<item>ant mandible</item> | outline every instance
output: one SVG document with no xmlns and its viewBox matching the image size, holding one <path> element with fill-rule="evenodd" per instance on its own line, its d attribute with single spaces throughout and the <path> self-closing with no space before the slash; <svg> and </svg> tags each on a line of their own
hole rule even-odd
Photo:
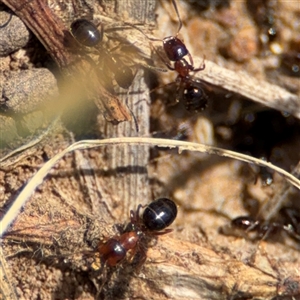
<svg viewBox="0 0 300 300">
<path fill-rule="evenodd" d="M 131 255 L 133 258 L 138 251 L 142 254 L 142 258 L 139 264 L 140 265 L 145 261 L 146 255 L 143 249 L 143 242 L 147 236 L 149 237 L 168 233 L 172 231 L 172 229 L 165 229 L 173 223 L 177 215 L 177 206 L 173 201 L 167 198 L 158 198 L 146 206 L 141 219 L 140 215 L 140 211 L 143 206 L 139 205 L 136 211 L 130 211 L 130 221 L 125 228 L 122 234 L 109 239 L 104 243 L 99 243 L 98 247 L 98 251 L 100 255 L 102 265 L 107 265 L 111 267 L 115 266 L 119 263 L 124 260 L 128 251 L 132 251 Z"/>
<path fill-rule="evenodd" d="M 171 0 L 178 18 L 179 26 L 175 36 L 170 36 L 160 39 L 148 37 L 140 28 L 132 24 L 126 23 L 140 31 L 145 37 L 151 41 L 161 41 L 163 44 L 163 48 L 166 55 L 170 62 L 167 61 L 151 43 L 151 46 L 169 70 L 177 72 L 176 82 L 179 86 L 177 90 L 177 99 L 179 100 L 183 99 L 185 107 L 188 111 L 200 111 L 205 109 L 207 105 L 207 100 L 208 98 L 202 88 L 202 83 L 193 79 L 190 74 L 190 72 L 197 72 L 205 69 L 205 65 L 204 60 L 199 68 L 195 68 L 194 65 L 193 58 L 182 40 L 178 38 L 179 33 L 182 27 L 182 22 L 175 0 Z M 186 60 L 185 56 L 188 56 L 189 62 Z M 173 65 L 169 63 L 174 61 Z"/>
</svg>

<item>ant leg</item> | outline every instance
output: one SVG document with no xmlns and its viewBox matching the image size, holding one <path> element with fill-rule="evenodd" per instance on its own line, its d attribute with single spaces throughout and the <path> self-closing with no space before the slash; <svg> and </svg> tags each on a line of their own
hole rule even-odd
<svg viewBox="0 0 300 300">
<path fill-rule="evenodd" d="M 150 46 L 152 50 L 154 50 L 161 60 L 166 66 L 169 70 L 175 71 L 175 68 L 170 65 L 168 61 L 166 61 L 166 60 L 159 52 L 156 48 L 156 46 L 155 48 L 151 42 L 150 45 Z"/>
<path fill-rule="evenodd" d="M 141 258 L 140 256 L 139 261 L 136 267 L 136 273 L 139 274 L 141 270 L 141 269 L 145 262 L 147 258 L 146 251 L 145 253 L 144 249 L 142 250 L 140 249 Z"/>
<path fill-rule="evenodd" d="M 138 64 L 143 67 L 150 70 L 161 72 L 165 73 L 169 71 L 166 69 L 161 68 L 153 66 L 150 65 L 145 63 L 141 63 L 139 62 Z"/>
<path fill-rule="evenodd" d="M 151 42 L 150 45 L 151 49 L 155 51 L 162 61 L 167 67 L 169 69 L 173 71 L 175 70 L 165 59 L 157 50 L 153 45 Z M 153 41 L 158 41 L 162 42 L 163 40 L 161 39 L 151 38 L 145 34 L 142 30 L 135 25 L 127 22 L 124 22 L 124 24 L 132 27 L 141 32 L 148 40 Z M 149 68 L 152 69 L 164 72 L 166 72 L 165 70 L 155 67 L 150 67 L 151 66 L 145 65 L 144 66 Z"/>
<path fill-rule="evenodd" d="M 205 69 L 205 56 L 204 54 L 203 60 L 199 68 L 194 69 L 193 72 L 196 72 L 201 71 Z"/>
<path fill-rule="evenodd" d="M 133 112 L 128 105 L 128 98 L 127 96 L 125 103 L 133 119 L 135 126 L 136 131 L 138 134 L 139 130 L 139 127 L 138 122 L 136 118 L 136 117 Z M 127 95 L 129 91 L 130 90 L 128 90 Z"/>
<path fill-rule="evenodd" d="M 176 92 L 176 99 L 174 105 L 175 105 L 180 102 L 180 101 L 183 97 L 185 86 L 185 84 L 181 78 L 181 77 L 178 76 L 176 80 L 177 87 Z"/>
<path fill-rule="evenodd" d="M 194 64 L 193 59 L 190 53 L 188 53 L 189 61 L 190 59 L 190 64 L 192 67 L 193 70 L 194 68 Z"/>
<path fill-rule="evenodd" d="M 133 65 L 129 65 L 129 67 L 136 67 L 138 65 L 151 70 L 161 72 L 167 72 L 168 70 L 158 67 L 150 65 L 146 63 L 139 62 Z M 120 44 L 116 46 L 109 50 L 109 53 L 113 52 L 117 49 L 122 48 L 120 47 L 124 47 L 124 46 Z"/>
<path fill-rule="evenodd" d="M 103 26 L 102 22 L 101 22 L 96 25 L 97 29 L 100 27 L 100 32 L 99 30 L 100 36 L 100 41 L 104 40 L 103 39 L 104 33 L 104 24 Z"/>
<path fill-rule="evenodd" d="M 99 299 L 100 295 L 105 284 L 107 283 L 108 279 L 108 275 L 107 268 L 104 266 L 103 265 L 101 282 L 99 285 L 99 278 L 90 278 L 92 282 L 93 283 L 96 290 L 96 298 L 94 299 Z"/>
<path fill-rule="evenodd" d="M 130 213 L 130 215 L 131 223 L 135 223 L 139 222 L 139 213 L 141 208 L 142 208 L 144 207 L 140 204 L 139 204 L 136 211 L 131 210 Z"/>
<path fill-rule="evenodd" d="M 137 119 L 132 110 L 129 108 L 128 103 L 128 96 L 130 91 L 128 88 L 126 100 L 126 105 L 130 112 L 133 118 L 135 124 L 136 132 L 139 132 L 139 127 Z M 135 74 L 134 74 L 132 82 L 133 82 L 137 74 L 138 70 L 136 68 Z"/>
<path fill-rule="evenodd" d="M 176 36 L 178 35 L 182 27 L 182 21 L 180 17 L 179 13 L 175 0 L 172 0 L 172 3 L 173 5 L 178 18 L 179 24 L 179 28 L 178 28 Z"/>
</svg>

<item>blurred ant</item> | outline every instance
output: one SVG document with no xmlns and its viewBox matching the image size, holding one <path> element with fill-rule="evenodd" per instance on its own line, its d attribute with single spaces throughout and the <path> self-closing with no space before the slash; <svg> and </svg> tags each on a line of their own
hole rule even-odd
<svg viewBox="0 0 300 300">
<path fill-rule="evenodd" d="M 300 241 L 300 210 L 296 210 L 295 208 L 289 207 L 285 207 L 280 210 L 281 217 L 282 216 L 283 217 L 285 226 L 286 226 L 291 234 L 291 236 Z"/>
<path fill-rule="evenodd" d="M 169 61 L 166 60 L 152 44 L 150 44 L 165 65 L 170 70 L 177 72 L 177 77 L 175 81 L 178 85 L 177 92 L 177 100 L 184 100 L 184 104 L 187 111 L 193 111 L 197 112 L 205 109 L 207 105 L 207 100 L 208 98 L 202 88 L 202 84 L 200 81 L 194 80 L 190 74 L 190 72 L 197 72 L 205 69 L 204 59 L 200 68 L 195 68 L 192 56 L 191 55 L 182 40 L 178 38 L 179 33 L 182 27 L 182 22 L 175 0 L 171 0 L 177 16 L 178 18 L 179 26 L 175 36 L 170 36 L 160 39 L 148 37 L 142 30 L 133 24 L 125 23 L 133 27 L 142 33 L 145 37 L 151 41 L 158 41 L 163 42 L 163 49 Z M 188 55 L 188 60 L 184 57 Z M 169 62 L 175 62 L 172 64 Z"/>
<path fill-rule="evenodd" d="M 114 78 L 117 83 L 121 88 L 125 89 L 129 89 L 136 75 L 132 71 L 130 67 L 125 65 L 119 58 L 108 51 L 102 46 L 100 51 L 97 47 L 101 42 L 103 38 L 104 27 L 101 23 L 96 26 L 93 22 L 85 19 L 77 19 L 71 23 L 70 30 L 72 36 L 79 45 L 89 48 L 96 49 L 100 54 L 103 57 L 101 61 L 105 64 L 103 69 L 107 69 L 106 68 L 114 74 Z M 102 71 L 101 76 L 98 76 L 100 82 L 102 83 L 106 90 L 106 96 L 111 97 L 114 92 L 113 84 L 110 77 L 105 75 L 107 74 Z M 130 112 L 135 124 L 136 131 L 138 132 L 139 128 L 137 120 L 131 109 L 129 108 L 126 99 L 126 105 Z M 89 57 L 85 56 L 88 61 L 94 67 L 94 63 Z M 100 32 L 98 27 L 100 26 Z M 109 93 L 108 95 L 107 90 Z"/>
<path fill-rule="evenodd" d="M 111 267 L 115 266 L 119 263 L 124 260 L 128 251 L 132 251 L 131 256 L 132 258 L 139 252 L 142 256 L 141 260 L 139 264 L 140 265 L 145 261 L 146 257 L 145 251 L 143 248 L 143 242 L 145 242 L 146 237 L 150 237 L 158 235 L 162 235 L 171 232 L 173 229 L 165 229 L 173 223 L 177 215 L 177 206 L 173 201 L 167 198 L 159 198 L 146 206 L 141 218 L 140 215 L 140 209 L 145 207 L 140 205 L 139 204 L 135 213 L 132 209 L 130 212 L 130 221 L 126 226 L 123 232 L 120 236 L 115 236 L 109 239 L 104 243 L 100 243 L 98 246 L 98 251 L 100 255 L 102 265 L 107 265 Z"/>
<path fill-rule="evenodd" d="M 250 216 L 241 216 L 236 218 L 232 220 L 229 226 L 228 225 L 220 228 L 221 233 L 226 234 L 234 234 L 233 230 L 241 230 L 247 232 L 245 233 L 255 232 L 255 238 L 260 239 L 266 239 L 273 236 L 278 233 L 282 231 L 286 232 L 293 238 L 298 241 L 300 241 L 300 211 L 295 210 L 294 208 L 285 207 L 280 210 L 280 214 L 285 221 L 281 223 L 277 222 L 265 222 L 265 221 L 253 218 Z"/>
<path fill-rule="evenodd" d="M 266 47 L 269 43 L 269 45 L 278 38 L 279 29 L 277 17 L 278 4 L 277 1 L 269 0 L 259 1 L 261 0 L 246 0 L 246 6 L 252 17 L 254 21 L 257 25 L 260 31 L 259 37 L 263 50 L 267 50 Z"/>
<path fill-rule="evenodd" d="M 72 35 L 78 43 L 86 47 L 90 48 L 94 48 L 99 45 L 103 38 L 103 33 L 104 29 L 102 24 L 97 25 L 88 20 L 84 19 L 77 19 L 71 23 L 70 29 Z M 104 61 L 108 68 L 114 73 L 114 77 L 117 83 L 121 88 L 128 89 L 131 85 L 134 79 L 135 75 L 129 67 L 124 65 L 122 61 L 116 56 L 113 56 L 111 52 L 109 52 L 103 48 L 101 48 L 101 55 L 105 57 Z M 98 29 L 99 25 L 101 29 Z"/>
</svg>

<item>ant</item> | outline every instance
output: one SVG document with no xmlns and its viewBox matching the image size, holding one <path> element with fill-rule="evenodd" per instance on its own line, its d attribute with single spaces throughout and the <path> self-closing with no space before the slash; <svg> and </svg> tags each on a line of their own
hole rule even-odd
<svg viewBox="0 0 300 300">
<path fill-rule="evenodd" d="M 271 236 L 276 234 L 281 231 L 287 232 L 290 236 L 296 240 L 300 241 L 300 211 L 298 211 L 293 208 L 285 207 L 280 210 L 280 214 L 285 221 L 281 223 L 277 222 L 265 222 L 265 221 L 253 218 L 250 216 L 241 216 L 236 218 L 231 221 L 230 225 L 230 229 L 235 229 L 242 230 L 248 232 L 256 232 L 256 238 L 261 239 L 265 239 Z M 227 228 L 222 228 L 221 232 L 226 234 Z"/>
<path fill-rule="evenodd" d="M 141 253 L 143 257 L 140 264 L 144 262 L 146 258 L 145 252 L 141 249 L 142 243 L 147 236 L 152 236 L 165 234 L 171 232 L 173 229 L 165 229 L 173 223 L 177 215 L 177 206 L 173 201 L 167 198 L 158 198 L 146 206 L 141 218 L 140 215 L 140 209 L 145 207 L 140 205 L 139 204 L 135 213 L 132 209 L 130 212 L 130 221 L 126 226 L 123 233 L 119 236 L 112 237 L 104 243 L 100 243 L 98 246 L 98 251 L 101 257 L 102 264 L 105 264 L 111 267 L 115 266 L 123 260 L 125 259 L 127 252 L 131 250 L 132 252 L 131 256 L 133 257 L 137 252 Z"/>
<path fill-rule="evenodd" d="M 102 41 L 104 29 L 101 23 L 96 26 L 94 23 L 86 19 L 81 18 L 76 20 L 71 23 L 70 30 L 72 36 L 79 45 L 89 48 L 95 49 L 101 53 L 99 54 L 103 57 L 102 62 L 104 63 L 104 67 L 101 69 L 108 69 L 114 74 L 114 78 L 117 83 L 121 88 L 125 89 L 129 89 L 137 73 L 134 74 L 129 66 L 124 65 L 122 61 L 116 56 L 113 56 L 110 51 L 108 51 L 102 46 L 100 51 L 97 47 Z M 105 88 L 110 94 L 114 94 L 114 88 L 111 79 L 103 71 L 98 78 Z M 132 110 L 128 106 L 126 99 L 126 105 L 130 112 L 135 124 L 136 131 L 139 132 L 139 128 L 137 120 Z M 92 66 L 94 66 L 94 63 L 89 57 L 85 56 Z M 98 29 L 99 25 L 101 25 L 101 30 Z"/>
<path fill-rule="evenodd" d="M 77 19 L 71 23 L 70 29 L 72 35 L 79 44 L 86 47 L 91 48 L 95 48 L 103 39 L 103 26 L 101 23 L 101 29 L 99 32 L 98 28 L 100 24 L 97 26 L 92 22 L 86 19 Z M 101 50 L 101 55 L 105 57 L 104 61 L 109 69 L 114 73 L 115 79 L 117 83 L 121 88 L 128 89 L 131 85 L 134 79 L 135 75 L 129 67 L 124 65 L 120 59 L 110 53 L 103 48 Z"/>
<path fill-rule="evenodd" d="M 164 51 L 169 61 L 166 60 L 152 44 L 150 44 L 152 47 L 169 70 L 174 71 L 178 73 L 177 77 L 175 81 L 178 85 L 177 92 L 177 100 L 184 100 L 184 104 L 187 111 L 193 111 L 197 112 L 205 109 L 207 105 L 207 100 L 208 98 L 202 88 L 202 84 L 200 81 L 194 80 L 190 74 L 190 72 L 197 72 L 205 69 L 205 65 L 204 60 L 199 68 L 195 68 L 194 65 L 193 58 L 182 40 L 178 38 L 179 33 L 182 27 L 182 22 L 175 0 L 171 0 L 177 16 L 178 17 L 179 25 L 177 32 L 175 36 L 170 36 L 160 39 L 148 37 L 141 29 L 132 24 L 125 23 L 135 28 L 142 33 L 145 37 L 151 41 L 158 41 L 162 42 Z M 188 56 L 188 60 L 184 57 Z M 173 64 L 169 63 L 173 61 Z"/>
</svg>

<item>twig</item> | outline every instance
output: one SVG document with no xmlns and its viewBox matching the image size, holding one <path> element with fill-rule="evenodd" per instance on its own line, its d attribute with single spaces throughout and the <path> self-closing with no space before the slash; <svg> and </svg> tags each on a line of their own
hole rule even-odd
<svg viewBox="0 0 300 300">
<path fill-rule="evenodd" d="M 300 98 L 296 95 L 292 94 L 279 86 L 268 83 L 268 82 L 259 80 L 254 77 L 249 75 L 246 73 L 238 71 L 234 71 L 221 67 L 214 63 L 206 60 L 204 70 L 195 74 L 195 77 L 205 82 L 222 88 L 248 98 L 248 99 L 259 103 L 269 107 L 289 113 L 299 119 L 300 119 Z M 201 59 L 197 59 L 196 66 L 199 60 Z"/>
<path fill-rule="evenodd" d="M 32 178 L 24 188 L 3 218 L 0 223 L 0 236 L 1 238 L 9 226 L 14 221 L 20 210 L 36 189 L 43 181 L 55 164 L 68 153 L 76 150 L 89 149 L 97 147 L 112 145 L 112 146 L 121 145 L 135 145 L 144 146 L 148 145 L 162 147 L 173 148 L 177 147 L 180 154 L 184 150 L 207 153 L 237 159 L 249 163 L 254 163 L 260 166 L 271 168 L 283 176 L 292 184 L 300 190 L 300 180 L 284 170 L 271 164 L 271 163 L 260 160 L 247 155 L 202 144 L 179 141 L 174 140 L 160 139 L 136 137 L 134 138 L 115 138 L 100 140 L 87 140 L 78 142 L 73 144 L 69 147 L 56 155 L 43 166 Z"/>
<path fill-rule="evenodd" d="M 3 252 L 1 246 L 1 240 L 0 242 L 0 288 L 1 286 L 0 293 L 0 299 L 7 300 L 17 300 L 18 298 L 12 285 L 10 279 L 11 281 L 10 269 L 7 265 L 6 261 L 5 261 Z"/>
</svg>

